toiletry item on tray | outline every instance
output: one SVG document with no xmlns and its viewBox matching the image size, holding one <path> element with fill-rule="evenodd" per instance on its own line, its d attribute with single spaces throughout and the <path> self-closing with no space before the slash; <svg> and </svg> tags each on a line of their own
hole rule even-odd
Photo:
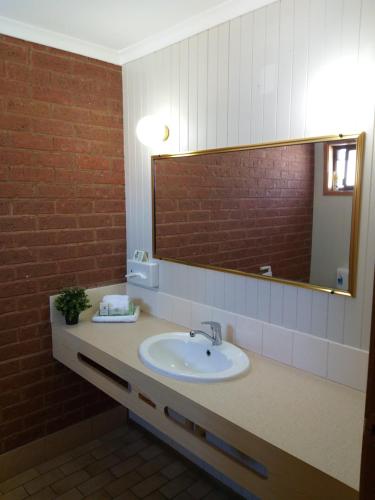
<svg viewBox="0 0 375 500">
<path fill-rule="evenodd" d="M 92 321 L 97 322 L 136 322 L 139 316 L 140 308 L 132 303 L 127 295 L 108 295 L 104 296 L 99 306 L 99 309 L 92 318 Z"/>
</svg>

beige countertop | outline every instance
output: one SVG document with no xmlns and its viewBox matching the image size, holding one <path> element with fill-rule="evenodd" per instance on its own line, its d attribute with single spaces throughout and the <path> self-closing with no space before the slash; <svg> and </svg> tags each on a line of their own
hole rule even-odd
<svg viewBox="0 0 375 500">
<path fill-rule="evenodd" d="M 66 332 L 88 343 L 183 395 L 253 434 L 355 489 L 359 490 L 360 462 L 364 414 L 365 394 L 347 387 L 273 361 L 250 352 L 251 370 L 243 376 L 229 381 L 210 383 L 194 383 L 176 380 L 156 373 L 144 366 L 138 356 L 138 345 L 147 337 L 164 332 L 186 331 L 186 328 L 142 313 L 137 323 L 125 324 L 102 324 L 83 321 L 75 326 L 55 325 L 61 333 Z"/>
</svg>

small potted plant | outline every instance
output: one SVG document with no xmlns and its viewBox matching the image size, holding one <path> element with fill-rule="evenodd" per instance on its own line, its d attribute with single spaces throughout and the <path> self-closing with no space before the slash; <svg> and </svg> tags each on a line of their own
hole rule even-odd
<svg viewBox="0 0 375 500">
<path fill-rule="evenodd" d="M 85 289 L 77 287 L 70 287 L 62 290 L 58 296 L 55 301 L 55 305 L 56 309 L 64 315 L 67 325 L 73 325 L 78 323 L 80 313 L 85 310 L 92 306 L 91 305 Z"/>
</svg>

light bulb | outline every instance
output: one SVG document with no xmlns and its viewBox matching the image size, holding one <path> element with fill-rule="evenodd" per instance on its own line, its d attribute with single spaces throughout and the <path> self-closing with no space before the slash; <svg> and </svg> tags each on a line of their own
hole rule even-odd
<svg viewBox="0 0 375 500">
<path fill-rule="evenodd" d="M 156 146 L 167 140 L 169 136 L 169 129 L 165 124 L 162 119 L 154 115 L 148 115 L 139 120 L 136 129 L 136 134 L 138 138 L 141 143 L 147 146 Z"/>
</svg>

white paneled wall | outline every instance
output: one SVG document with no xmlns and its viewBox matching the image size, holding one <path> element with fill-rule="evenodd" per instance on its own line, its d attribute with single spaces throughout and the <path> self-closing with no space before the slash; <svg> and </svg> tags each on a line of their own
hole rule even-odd
<svg viewBox="0 0 375 500">
<path fill-rule="evenodd" d="M 345 298 L 259 280 L 165 262 L 160 265 L 160 291 L 199 303 L 204 304 L 355 347 L 368 348 L 375 247 L 375 197 L 373 161 L 375 79 L 375 0 L 281 0 L 128 64 L 124 68 L 124 96 L 126 159 L 127 242 L 129 256 L 137 248 L 152 250 L 150 153 L 174 152 L 319 135 L 366 131 L 366 137 L 357 298 Z M 160 150 L 150 151 L 136 140 L 135 129 L 138 119 L 147 114 L 162 115 L 170 128 L 170 137 Z"/>
</svg>

